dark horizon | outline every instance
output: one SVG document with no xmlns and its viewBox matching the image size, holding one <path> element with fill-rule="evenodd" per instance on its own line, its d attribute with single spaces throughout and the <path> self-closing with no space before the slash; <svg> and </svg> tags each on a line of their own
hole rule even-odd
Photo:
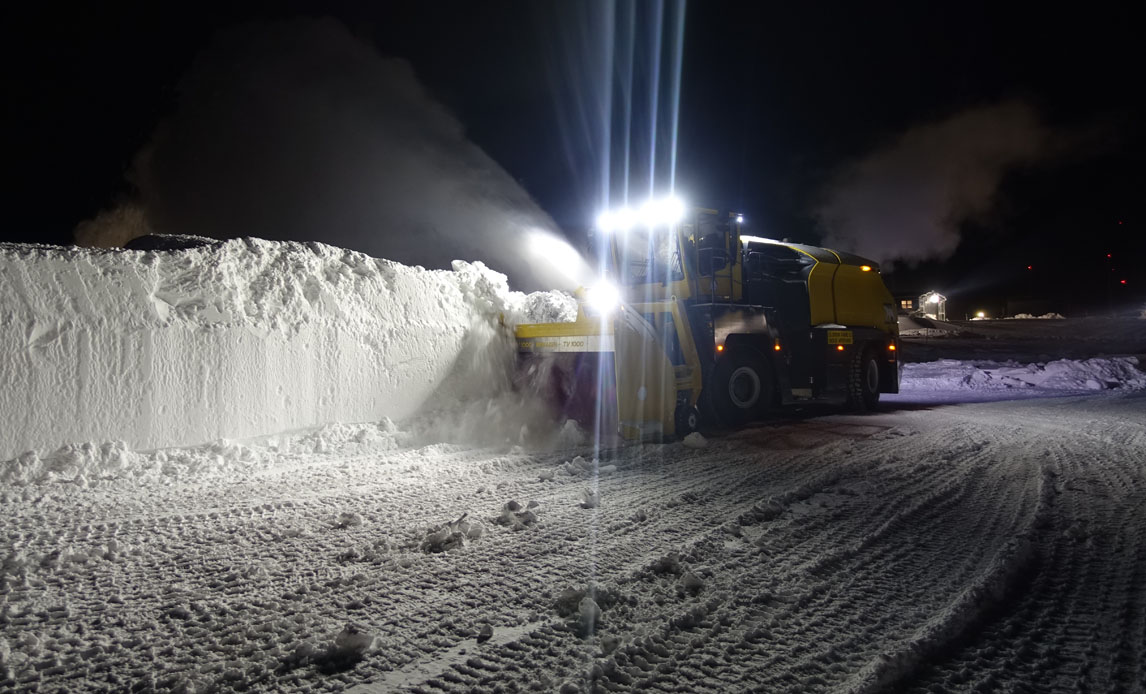
<svg viewBox="0 0 1146 694">
<path fill-rule="evenodd" d="M 1089 7 L 1085 15 L 1000 9 L 988 4 L 908 5 L 881 13 L 845 4 L 831 9 L 692 2 L 684 18 L 677 165 L 680 190 L 692 202 L 742 210 L 754 233 L 820 244 L 828 235 L 821 214 L 850 172 L 876 170 L 905 186 L 880 191 L 896 207 L 920 202 L 922 189 L 941 200 L 910 219 L 930 220 L 951 248 L 907 265 L 884 264 L 888 284 L 897 295 L 944 289 L 955 305 L 1044 296 L 1068 312 L 1146 301 L 1146 272 L 1134 261 L 1146 252 L 1137 200 L 1145 188 L 1141 93 L 1135 78 L 1136 41 L 1129 3 Z M 611 6 L 505 2 L 489 8 L 457 3 L 426 8 L 419 5 L 285 2 L 156 9 L 149 5 L 5 10 L 10 114 L 6 148 L 18 182 L 7 189 L 14 215 L 0 241 L 70 243 L 75 225 L 135 195 L 136 157 L 179 112 L 192 66 L 228 31 L 255 35 L 301 17 L 330 17 L 383 58 L 407 61 L 418 84 L 463 128 L 464 137 L 496 162 L 576 244 L 595 217 L 608 169 L 612 193 L 618 196 L 624 169 L 621 136 L 614 137 L 606 166 L 594 123 L 622 124 L 624 83 L 633 85 L 630 184 L 646 189 L 650 125 L 647 88 L 654 73 L 667 94 L 669 54 L 675 3 Z M 598 74 L 610 45 L 595 30 L 610 16 L 618 37 L 632 36 L 632 63 L 625 63 L 626 41 L 614 40 L 612 114 L 604 120 L 594 99 L 604 94 Z M 959 166 L 972 171 L 921 188 L 909 184 L 970 148 L 973 139 L 982 151 Z M 1017 125 L 960 128 L 970 117 L 1016 103 L 1029 114 Z M 878 252 L 926 233 L 900 230 L 900 240 L 880 236 L 885 204 L 857 233 Z M 671 118 L 662 99 L 657 119 L 660 186 Z M 663 21 L 661 62 L 651 60 L 657 16 Z M 1029 133 L 1030 146 L 1016 149 L 1014 142 Z M 873 187 L 855 186 L 861 198 Z"/>
</svg>

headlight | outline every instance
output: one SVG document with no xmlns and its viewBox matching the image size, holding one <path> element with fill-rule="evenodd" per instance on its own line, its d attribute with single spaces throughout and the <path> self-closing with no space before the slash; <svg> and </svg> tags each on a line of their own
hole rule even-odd
<svg viewBox="0 0 1146 694">
<path fill-rule="evenodd" d="M 585 298 L 586 305 L 595 315 L 605 316 L 613 312 L 620 305 L 620 292 L 616 286 L 608 282 L 602 282 L 588 289 Z"/>
<path fill-rule="evenodd" d="M 636 213 L 628 207 L 623 207 L 615 213 L 613 217 L 614 221 L 614 228 L 618 231 L 624 233 L 632 229 L 636 222 Z"/>
<path fill-rule="evenodd" d="M 684 214 L 684 205 L 678 198 L 671 197 L 655 200 L 650 200 L 641 208 L 640 217 L 643 224 L 649 227 L 670 226 L 680 221 Z"/>
<path fill-rule="evenodd" d="M 614 214 L 608 211 L 605 211 L 600 214 L 597 219 L 597 229 L 608 234 L 616 229 L 616 220 Z"/>
<path fill-rule="evenodd" d="M 673 195 L 662 199 L 650 199 L 637 210 L 627 207 L 601 213 L 596 219 L 596 228 L 604 233 L 619 232 L 623 234 L 639 224 L 651 228 L 670 226 L 679 222 L 684 218 L 686 209 L 684 203 Z"/>
</svg>

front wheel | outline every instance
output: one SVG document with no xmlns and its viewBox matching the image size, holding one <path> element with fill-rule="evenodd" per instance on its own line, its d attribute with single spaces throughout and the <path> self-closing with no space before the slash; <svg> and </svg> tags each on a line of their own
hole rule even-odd
<svg viewBox="0 0 1146 694">
<path fill-rule="evenodd" d="M 699 426 L 700 414 L 697 408 L 686 402 L 678 402 L 674 416 L 675 434 L 676 438 L 682 438 L 698 430 Z"/>
<path fill-rule="evenodd" d="M 750 420 L 760 418 L 771 404 L 774 391 L 772 369 L 767 361 L 750 352 L 742 352 L 729 355 L 716 364 L 713 370 L 711 384 L 706 385 L 713 411 L 720 422 L 727 426 L 735 426 Z"/>
<path fill-rule="evenodd" d="M 857 412 L 868 412 L 873 410 L 877 407 L 880 397 L 880 376 L 879 365 L 875 353 L 870 347 L 856 354 L 850 365 L 848 381 L 848 404 L 851 409 Z"/>
</svg>

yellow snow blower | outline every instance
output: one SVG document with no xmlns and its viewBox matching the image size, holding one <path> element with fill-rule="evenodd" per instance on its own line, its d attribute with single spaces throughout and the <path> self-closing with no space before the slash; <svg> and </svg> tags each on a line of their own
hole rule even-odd
<svg viewBox="0 0 1146 694">
<path fill-rule="evenodd" d="M 571 419 L 606 438 L 649 439 L 683 436 L 698 429 L 702 414 L 716 425 L 733 426 L 761 417 L 781 406 L 808 402 L 843 403 L 860 412 L 872 409 L 882 393 L 899 392 L 898 323 L 892 300 L 875 262 L 842 252 L 741 234 L 742 217 L 736 213 L 707 209 L 688 210 L 672 198 L 648 203 L 640 212 L 622 210 L 599 217 L 594 237 L 606 272 L 599 285 L 578 291 L 579 311 L 575 322 L 518 325 L 515 329 L 521 376 Z"/>
</svg>

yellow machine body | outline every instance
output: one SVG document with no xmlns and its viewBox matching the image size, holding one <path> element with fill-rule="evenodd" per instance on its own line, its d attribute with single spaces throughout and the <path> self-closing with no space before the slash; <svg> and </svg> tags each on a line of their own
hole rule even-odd
<svg viewBox="0 0 1146 694">
<path fill-rule="evenodd" d="M 857 363 L 874 363 L 877 392 L 898 392 L 897 325 L 892 299 L 874 262 L 827 249 L 742 235 L 735 215 L 700 208 L 672 227 L 636 229 L 609 236 L 603 246 L 607 277 L 620 288 L 622 304 L 606 317 L 589 315 L 582 291 L 575 322 L 521 325 L 514 329 L 519 353 L 534 377 L 551 378 L 563 384 L 556 398 L 593 407 L 592 418 L 580 411 L 578 421 L 594 420 L 599 432 L 616 433 L 629 440 L 682 435 L 695 428 L 703 393 L 731 394 L 723 400 L 738 403 L 736 379 L 745 377 L 768 403 L 751 403 L 753 417 L 772 405 L 804 400 L 854 398 Z M 557 376 L 537 367 L 540 361 L 556 366 Z"/>
</svg>

